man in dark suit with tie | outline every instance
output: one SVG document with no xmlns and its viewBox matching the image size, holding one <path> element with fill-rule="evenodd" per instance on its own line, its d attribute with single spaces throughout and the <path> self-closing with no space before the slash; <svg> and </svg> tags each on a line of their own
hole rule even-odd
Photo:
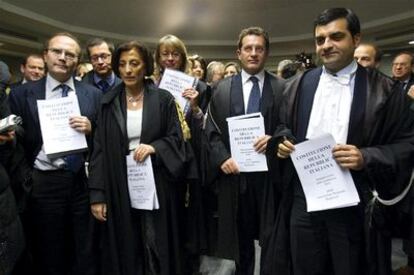
<svg viewBox="0 0 414 275">
<path fill-rule="evenodd" d="M 375 70 L 367 70 L 355 62 L 353 55 L 361 37 L 359 19 L 351 10 L 343 8 L 332 8 L 321 13 L 314 22 L 314 29 L 316 52 L 324 66 L 307 71 L 290 83 L 285 92 L 280 114 L 281 124 L 268 144 L 268 154 L 279 156 L 282 178 L 281 185 L 277 189 L 281 194 L 280 208 L 272 240 L 272 257 L 264 255 L 269 264 L 262 270 L 262 274 L 292 274 L 325 275 L 391 274 L 389 228 L 384 215 L 389 210 L 373 197 L 377 194 L 383 199 L 390 199 L 399 195 L 406 185 L 411 173 L 414 154 L 414 119 L 406 96 L 399 92 L 399 84 Z M 303 189 L 289 156 L 295 149 L 294 144 L 318 137 L 326 132 L 333 136 L 337 144 L 332 151 L 332 156 L 342 169 L 349 169 L 356 186 L 361 202 L 355 206 L 312 212 L 308 212 Z"/>
<path fill-rule="evenodd" d="M 77 97 L 81 115 L 68 118 L 68 124 L 75 130 L 86 135 L 89 144 L 90 144 L 97 114 L 97 110 L 100 103 L 101 92 L 92 86 L 76 81 L 73 77 L 81 52 L 77 39 L 69 33 L 58 33 L 50 38 L 45 45 L 44 57 L 48 70 L 47 76 L 39 81 L 26 83 L 11 91 L 9 100 L 12 113 L 22 117 L 25 134 L 23 144 L 27 161 L 33 168 L 32 178 L 33 188 L 27 209 L 29 220 L 26 228 L 36 267 L 35 274 L 93 274 L 95 265 L 91 242 L 93 221 L 89 208 L 87 181 L 84 165 L 86 154 L 72 154 L 55 158 L 49 157 L 44 150 L 37 106 L 37 101 L 56 99 L 67 96 Z"/>
<path fill-rule="evenodd" d="M 99 89 L 104 93 L 109 90 L 121 83 L 121 79 L 116 76 L 113 71 L 111 63 L 112 57 L 114 50 L 114 46 L 112 43 L 100 38 L 94 38 L 89 41 L 88 42 L 86 47 L 88 56 L 91 63 L 93 67 L 93 70 L 89 72 L 83 77 L 82 82 L 93 85 Z"/>
<path fill-rule="evenodd" d="M 210 254 L 221 258 L 232 259 L 236 261 L 236 274 L 253 274 L 254 270 L 255 258 L 254 239 L 258 239 L 260 227 L 264 186 L 266 181 L 270 180 L 269 172 L 258 172 L 240 173 L 238 164 L 230 153 L 230 145 L 228 129 L 226 118 L 252 113 L 261 112 L 264 118 L 265 134 L 255 140 L 254 147 L 255 151 L 263 154 L 266 150 L 267 142 L 275 129 L 276 121 L 274 116 L 277 112 L 277 102 L 285 84 L 264 70 L 265 63 L 269 53 L 269 41 L 268 34 L 260 27 L 251 27 L 240 31 L 237 54 L 241 64 L 242 72 L 219 82 L 213 93 L 213 97 L 210 103 L 205 129 L 208 142 L 208 166 L 207 173 L 210 180 L 211 193 L 216 193 L 217 204 L 215 209 L 209 209 L 210 213 L 209 219 L 214 221 L 210 222 L 209 232 L 218 232 L 212 241 Z"/>
</svg>

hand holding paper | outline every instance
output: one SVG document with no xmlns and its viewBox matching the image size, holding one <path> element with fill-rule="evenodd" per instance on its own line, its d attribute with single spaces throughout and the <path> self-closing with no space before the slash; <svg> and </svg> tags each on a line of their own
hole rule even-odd
<svg viewBox="0 0 414 275">
<path fill-rule="evenodd" d="M 335 141 L 332 135 L 324 135 L 319 137 L 300 143 L 295 146 L 296 150 L 291 153 L 291 158 L 296 170 L 305 195 L 308 212 L 353 206 L 358 204 L 359 200 L 359 196 L 354 183 L 349 169 L 341 168 L 333 155 L 332 150 L 335 146 Z M 342 144 L 336 152 L 340 152 L 341 155 L 345 152 L 354 151 L 353 149 L 349 150 L 343 150 L 343 148 L 351 149 L 348 144 L 345 148 Z"/>
<path fill-rule="evenodd" d="M 154 154 L 155 152 L 155 148 L 150 145 L 144 144 L 140 144 L 134 151 L 133 157 L 135 161 L 142 162 L 151 154 Z"/>
<path fill-rule="evenodd" d="M 198 108 L 198 98 L 199 92 L 193 88 L 191 87 L 185 89 L 182 94 L 183 97 L 189 100 L 189 102 L 190 106 L 193 111 Z"/>
<path fill-rule="evenodd" d="M 147 158 L 142 162 L 137 162 L 133 159 L 133 155 L 131 154 L 126 157 L 127 166 L 128 184 L 128 188 L 131 206 L 133 208 L 139 209 L 150 210 L 159 209 L 159 203 L 157 195 L 155 182 L 151 159 L 152 158 Z"/>
<path fill-rule="evenodd" d="M 221 167 L 232 173 L 239 172 L 253 172 L 268 171 L 266 156 L 262 154 L 266 149 L 267 141 L 270 137 L 265 135 L 264 120 L 260 112 L 250 114 L 232 117 L 227 118 L 229 132 L 231 155 L 239 170 L 235 170 L 234 163 L 229 163 L 228 167 Z"/>
<path fill-rule="evenodd" d="M 342 168 L 346 168 L 354 170 L 360 170 L 364 167 L 364 162 L 362 154 L 358 148 L 356 146 L 352 145 L 344 144 L 346 145 L 336 145 L 333 149 L 333 155 L 338 163 Z"/>
<path fill-rule="evenodd" d="M 73 116 L 69 118 L 69 126 L 81 133 L 88 134 L 90 134 L 92 129 L 91 126 L 91 124 L 89 120 L 86 116 Z"/>
<path fill-rule="evenodd" d="M 264 153 L 266 152 L 267 144 L 268 140 L 272 137 L 268 135 L 265 135 L 258 138 L 253 145 L 254 145 L 254 149 L 259 153 Z"/>
</svg>

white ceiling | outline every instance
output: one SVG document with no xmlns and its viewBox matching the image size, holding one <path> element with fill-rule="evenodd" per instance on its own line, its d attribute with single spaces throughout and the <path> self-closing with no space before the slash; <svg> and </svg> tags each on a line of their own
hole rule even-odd
<svg viewBox="0 0 414 275">
<path fill-rule="evenodd" d="M 238 33 L 242 28 L 255 25 L 260 26 L 267 30 L 271 38 L 271 54 L 273 58 L 292 55 L 304 51 L 313 52 L 312 27 L 313 19 L 324 9 L 336 6 L 349 7 L 357 13 L 362 24 L 363 40 L 374 42 L 386 51 L 414 47 L 408 45 L 408 40 L 414 40 L 414 0 L 355 0 L 341 1 L 319 0 L 156 0 L 149 1 L 133 0 L 0 0 L 0 55 L 22 56 L 30 52 L 41 49 L 43 41 L 54 32 L 65 30 L 75 33 L 83 42 L 92 36 L 99 36 L 111 39 L 117 42 L 133 39 L 137 39 L 153 47 L 161 36 L 171 33 L 176 35 L 184 40 L 190 52 L 200 54 L 209 59 L 233 59 Z"/>
</svg>

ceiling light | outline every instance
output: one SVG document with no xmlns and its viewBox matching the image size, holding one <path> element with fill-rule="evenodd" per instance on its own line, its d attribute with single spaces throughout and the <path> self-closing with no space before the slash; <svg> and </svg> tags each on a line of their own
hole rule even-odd
<svg viewBox="0 0 414 275">
<path fill-rule="evenodd" d="M 414 40 L 410 41 L 409 40 L 408 44 L 413 45 L 414 45 Z"/>
</svg>

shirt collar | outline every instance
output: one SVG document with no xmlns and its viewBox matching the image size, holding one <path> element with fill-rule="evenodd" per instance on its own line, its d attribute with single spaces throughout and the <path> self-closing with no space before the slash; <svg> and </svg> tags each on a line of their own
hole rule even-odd
<svg viewBox="0 0 414 275">
<path fill-rule="evenodd" d="M 339 71 L 334 74 L 331 73 L 327 71 L 325 66 L 323 66 L 323 73 L 325 74 L 329 74 L 339 76 L 347 75 L 351 75 L 355 73 L 358 67 L 357 63 L 354 59 L 351 63 Z"/>
<path fill-rule="evenodd" d="M 113 71 L 107 78 L 103 78 L 99 76 L 99 75 L 94 72 L 93 75 L 94 83 L 99 84 L 100 81 L 102 80 L 106 81 L 109 85 L 110 86 L 112 86 L 113 85 L 115 80 L 115 75 Z"/>
<path fill-rule="evenodd" d="M 339 71 L 334 74 L 331 73 L 326 70 L 325 66 L 323 66 L 322 76 L 326 77 L 327 79 L 331 79 L 332 81 L 336 81 L 341 84 L 345 85 L 349 85 L 350 82 L 355 74 L 358 67 L 357 63 L 354 59 L 351 63 Z"/>
<path fill-rule="evenodd" d="M 48 73 L 46 77 L 46 84 L 50 91 L 54 91 L 57 87 L 58 86 L 62 84 L 66 84 L 72 91 L 75 91 L 75 89 L 73 77 L 70 77 L 67 81 L 63 82 L 60 82 L 55 79 Z"/>
<path fill-rule="evenodd" d="M 262 70 L 258 73 L 254 75 L 251 75 L 246 72 L 247 71 L 242 70 L 241 74 L 242 82 L 244 85 L 249 80 L 251 76 L 256 76 L 260 83 L 264 83 L 265 74 L 264 70 Z"/>
</svg>

